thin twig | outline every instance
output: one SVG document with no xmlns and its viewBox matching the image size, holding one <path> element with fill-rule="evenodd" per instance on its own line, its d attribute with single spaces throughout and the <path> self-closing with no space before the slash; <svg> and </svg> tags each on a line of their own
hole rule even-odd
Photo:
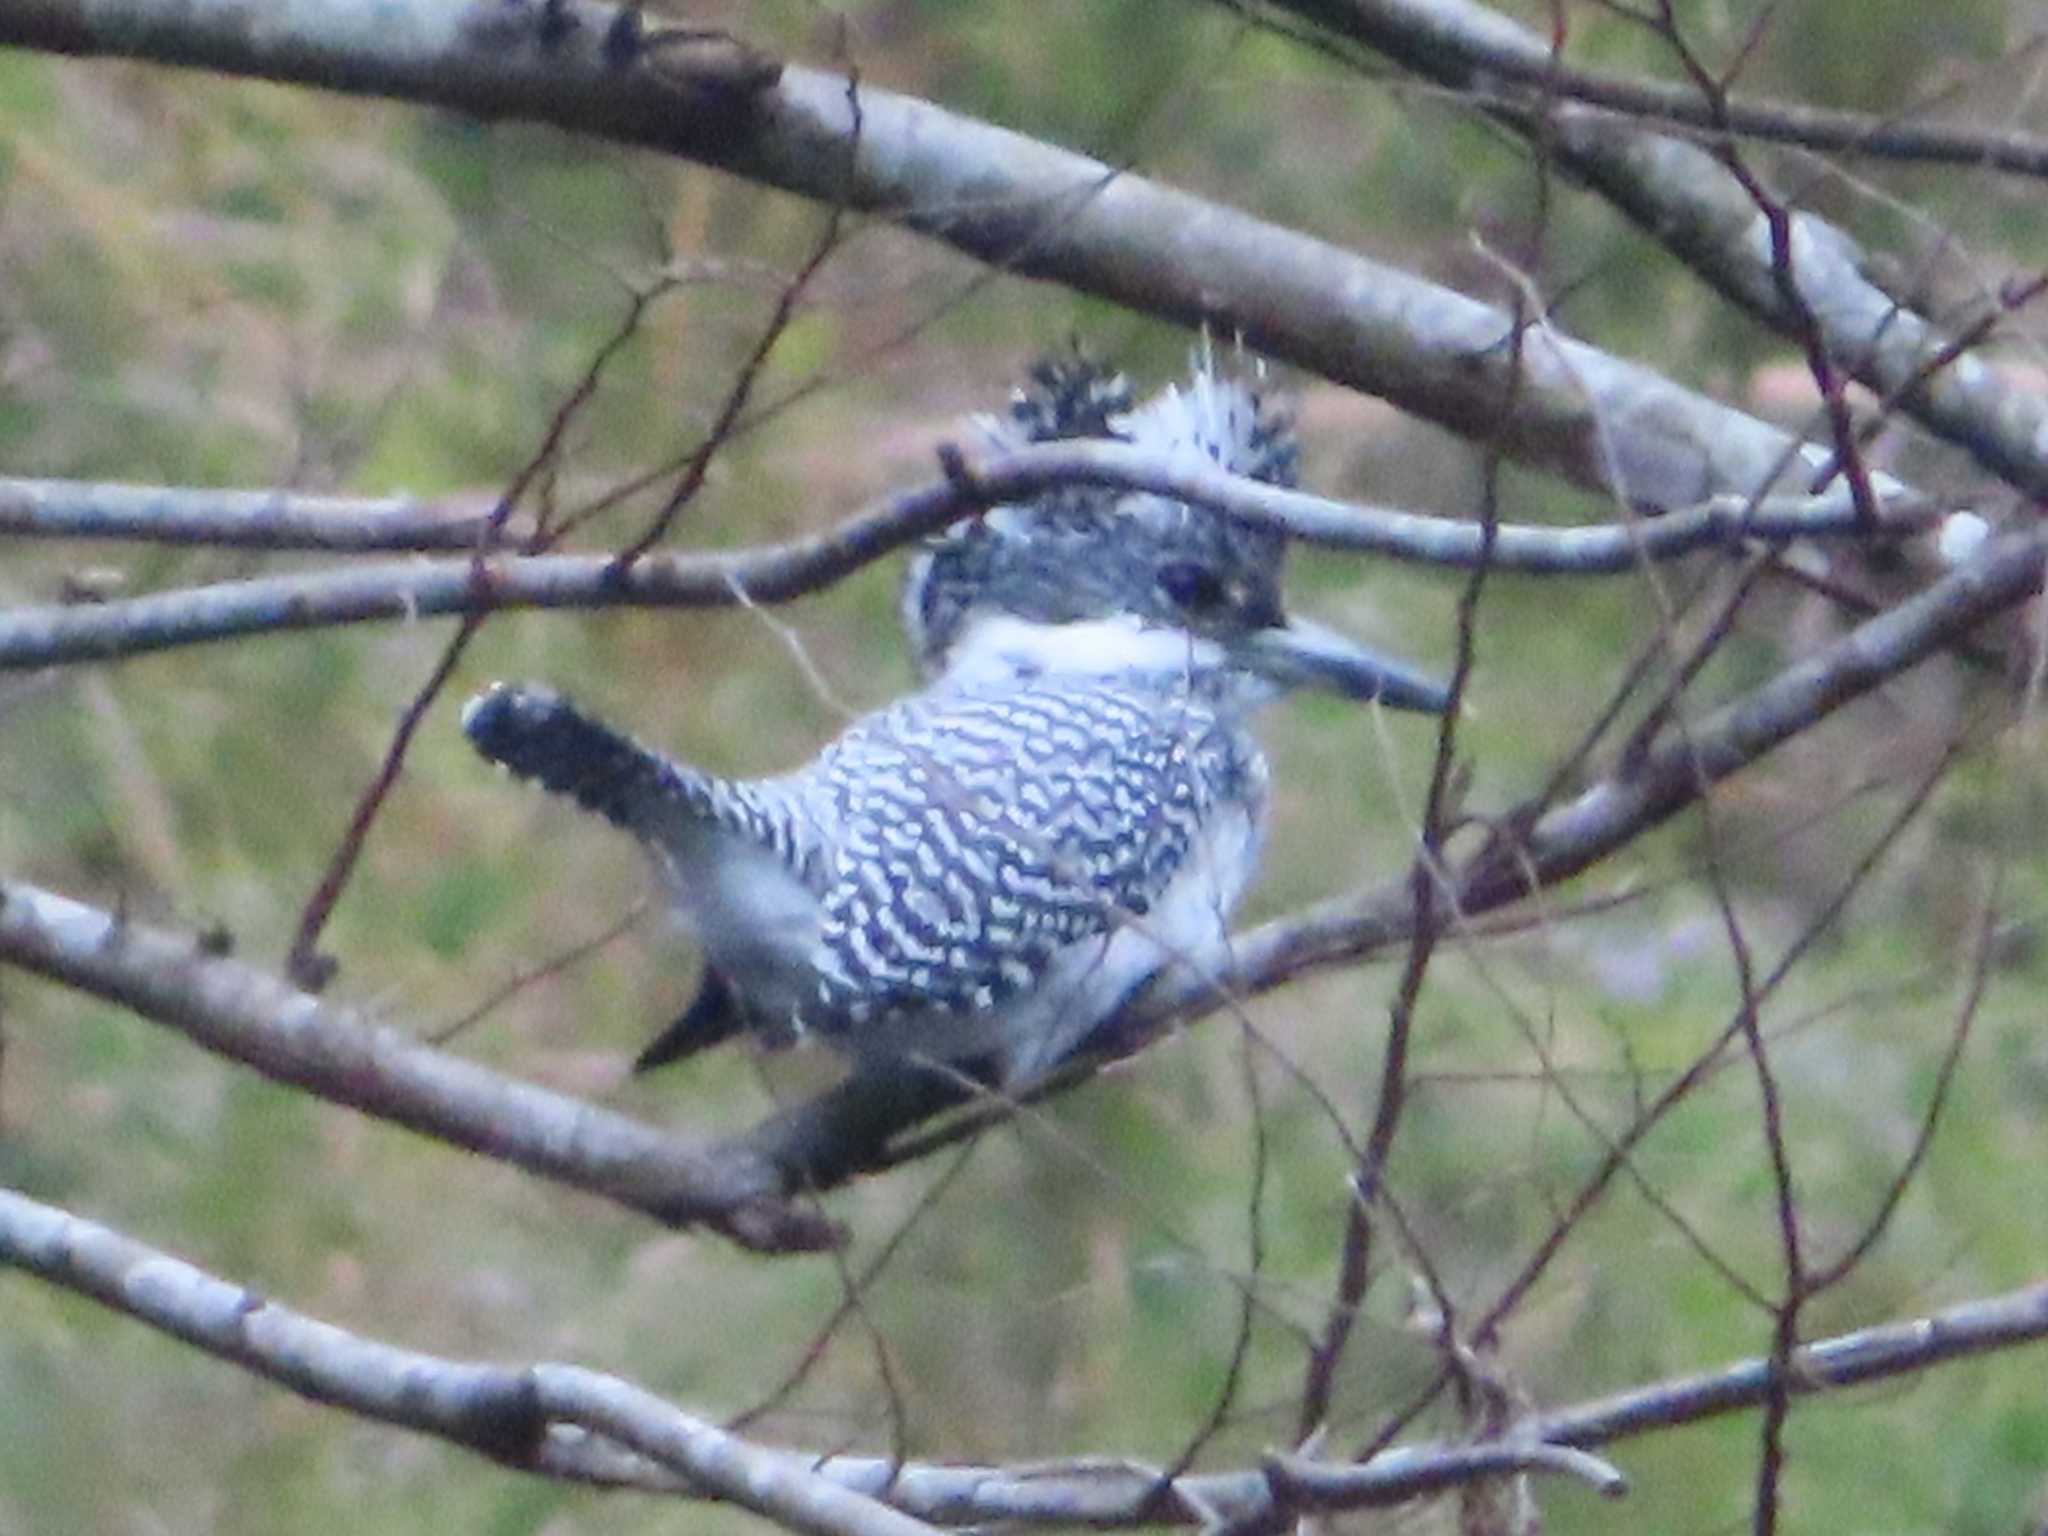
<svg viewBox="0 0 2048 1536">
<path fill-rule="evenodd" d="M 447 1023 L 427 1031 L 422 1037 L 430 1046 L 444 1046 L 513 997 L 542 980 L 564 972 L 623 936 L 641 921 L 651 909 L 652 899 L 642 896 L 614 922 L 513 975 L 470 1008 Z"/>
<path fill-rule="evenodd" d="M 318 949 L 320 938 L 359 861 L 373 824 L 396 784 L 413 739 L 493 609 L 490 552 L 530 487 L 556 464 L 569 429 L 594 396 L 606 369 L 638 332 L 646 310 L 670 286 L 664 281 L 633 292 L 621 321 L 592 355 L 581 376 L 556 408 L 539 445 L 512 478 L 478 534 L 462 588 L 464 600 L 456 633 L 447 640 L 434 666 L 404 707 L 375 773 L 358 798 L 339 841 L 303 907 L 287 959 L 287 972 L 306 990 L 318 992 L 331 979 L 337 963 Z"/>
</svg>

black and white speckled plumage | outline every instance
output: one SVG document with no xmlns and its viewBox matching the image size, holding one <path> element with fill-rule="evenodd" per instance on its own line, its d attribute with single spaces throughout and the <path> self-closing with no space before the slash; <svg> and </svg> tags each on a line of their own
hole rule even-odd
<svg viewBox="0 0 2048 1536">
<path fill-rule="evenodd" d="M 582 715 L 547 690 L 496 687 L 470 704 L 464 727 L 482 754 L 606 817 L 648 844 L 679 911 L 703 942 L 707 977 L 696 1003 L 641 1056 L 645 1067 L 753 1027 L 774 1042 L 808 1031 L 831 1038 L 872 1071 L 918 1057 L 986 1067 L 1011 1083 L 1053 1068 L 1153 976 L 1216 943 L 1256 866 L 1268 771 L 1248 726 L 1252 708 L 1303 682 L 1408 708 L 1442 708 L 1435 685 L 1285 617 L 1279 595 L 1282 544 L 1274 534 L 1165 498 L 1078 487 L 970 519 L 930 541 L 911 564 L 903 623 L 931 686 L 855 723 L 798 772 L 731 782 L 677 764 Z M 1295 452 L 1285 424 L 1248 385 L 1198 368 L 1189 382 L 1134 407 L 1124 380 L 1076 357 L 1041 364 L 1003 422 L 984 425 L 1003 442 L 1111 434 L 1167 457 L 1188 454 L 1276 482 L 1292 482 Z"/>
<path fill-rule="evenodd" d="M 928 690 L 857 722 L 801 771 L 784 777 L 738 782 L 704 776 L 610 730 L 547 690 L 495 687 L 470 705 L 464 726 L 483 755 L 611 820 L 647 845 L 686 912 L 711 837 L 764 850 L 815 903 L 816 924 L 796 954 L 712 955 L 720 973 L 751 976 L 734 1002 L 774 1041 L 810 1031 L 840 1040 L 858 1057 L 916 1052 L 941 1060 L 1021 1055 L 1003 1028 L 1003 1007 L 1045 979 L 1061 951 L 1129 929 L 1141 934 L 1158 901 L 1195 862 L 1208 818 L 1228 801 L 1256 825 L 1264 800 L 1266 767 L 1250 737 L 1186 678 L 1101 679 L 1050 676 L 1017 684 Z M 1062 1025 L 1063 1042 L 1031 1041 L 1033 1063 L 1046 1066 L 1088 1030 L 1085 1016 Z M 760 987 L 765 967 L 795 964 L 795 986 Z M 708 1045 L 741 1019 L 698 1019 Z M 774 990 L 776 1015 L 760 1017 L 764 991 Z M 1239 891 L 1218 891 L 1213 905 L 1227 911 Z"/>
<path fill-rule="evenodd" d="M 797 779 L 814 823 L 832 828 L 822 866 L 825 1029 L 860 1028 L 888 1015 L 988 1010 L 1034 984 L 1059 948 L 1143 918 L 1188 862 L 1207 816 L 1225 799 L 1255 805 L 1263 799 L 1264 766 L 1248 736 L 1179 679 L 1046 678 L 1011 685 L 940 690 L 910 698 L 855 726 Z"/>
</svg>

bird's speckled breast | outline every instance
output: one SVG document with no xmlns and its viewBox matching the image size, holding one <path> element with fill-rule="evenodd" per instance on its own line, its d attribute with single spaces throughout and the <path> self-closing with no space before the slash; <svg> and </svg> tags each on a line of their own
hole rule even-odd
<svg viewBox="0 0 2048 1536">
<path fill-rule="evenodd" d="M 853 727 L 804 777 L 820 823 L 834 828 L 826 854 L 819 1006 L 809 1024 L 826 1031 L 854 1030 L 903 1015 L 942 1017 L 995 1009 L 1034 986 L 1065 948 L 1147 916 L 1198 853 L 1205 823 L 1219 805 L 1239 804 L 1255 827 L 1264 808 L 1266 769 L 1255 742 L 1243 725 L 1190 688 L 1184 677 L 1135 680 L 1049 678 L 984 689 L 946 689 L 907 700 Z M 933 1054 L 955 1056 L 955 1041 L 932 1040 Z M 1241 872 L 1222 899 L 1227 905 L 1244 883 Z"/>
</svg>

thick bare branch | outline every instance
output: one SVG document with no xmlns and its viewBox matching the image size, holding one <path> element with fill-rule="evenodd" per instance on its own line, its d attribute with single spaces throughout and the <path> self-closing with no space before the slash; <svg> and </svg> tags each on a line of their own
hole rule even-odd
<svg viewBox="0 0 2048 1536">
<path fill-rule="evenodd" d="M 490 1366 L 403 1349 L 320 1322 L 117 1232 L 11 1191 L 0 1190 L 0 1262 L 80 1293 L 314 1400 L 459 1444 L 511 1467 L 555 1477 L 722 1499 L 756 1511 L 788 1528 L 828 1536 L 909 1536 L 932 1525 L 1014 1523 L 1112 1528 L 1151 1524 L 1267 1524 L 1283 1511 L 1382 1507 L 1518 1468 L 1563 1471 L 1619 1492 L 1620 1476 L 1603 1462 L 1556 1455 L 1753 1407 L 1773 1388 L 1767 1359 L 1645 1387 L 1527 1419 L 1502 1443 L 1396 1447 L 1361 1465 L 1316 1465 L 1291 1457 L 1259 1469 L 1184 1476 L 1162 1492 L 1154 1469 L 1108 1459 L 1022 1467 L 904 1464 L 873 1457 L 807 1454 L 754 1445 L 621 1379 L 570 1365 Z M 1797 1350 L 1784 1377 L 1800 1397 L 1913 1374 L 1935 1366 L 2048 1338 L 2048 1284 L 1821 1341 Z"/>
<path fill-rule="evenodd" d="M 0 1190 L 0 1261 L 87 1296 L 314 1400 L 449 1440 L 513 1467 L 583 1480 L 652 1483 L 654 1467 L 680 1474 L 692 1491 L 756 1511 L 786 1529 L 818 1536 L 919 1536 L 931 1527 L 819 1475 L 798 1457 L 753 1446 L 625 1382 L 569 1366 L 547 1365 L 518 1369 L 447 1360 L 371 1340 L 311 1318 L 107 1228 L 7 1190 Z M 595 1432 L 646 1460 L 639 1466 L 565 1431 L 568 1425 Z"/>
<path fill-rule="evenodd" d="M 1641 127 L 1571 98 L 1569 89 L 1552 84 L 1553 52 L 1544 40 L 1474 0 L 1270 0 L 1273 4 L 1364 44 L 1442 86 L 1472 93 L 1493 116 L 1540 145 L 1559 165 L 1607 199 L 1725 296 L 1785 335 L 1799 340 L 1810 321 L 1832 360 L 1929 430 L 1971 452 L 1987 469 L 2035 495 L 2048 492 L 2048 398 L 2008 387 L 1965 349 L 1981 336 L 1943 331 L 1870 280 L 1870 262 L 1849 235 L 1814 214 L 1789 211 L 1789 261 L 1775 264 L 1769 221 L 1739 177 L 1700 144 Z M 1982 316 L 1982 329 L 1998 319 L 2003 308 L 1993 303 Z M 1796 289 L 1797 306 L 1787 298 L 1786 281 Z"/>
<path fill-rule="evenodd" d="M 781 1251 L 822 1246 L 835 1236 L 824 1221 L 783 1204 L 776 1171 L 731 1154 L 713 1159 L 618 1114 L 517 1081 L 425 1046 L 394 1029 L 365 1023 L 353 1010 L 329 1004 L 235 960 L 208 952 L 203 942 L 128 920 L 18 882 L 0 882 L 0 960 L 123 1005 L 277 1081 L 600 1196 L 670 1223 L 708 1223 L 750 1247 Z"/>
<path fill-rule="evenodd" d="M 852 1490 L 826 1474 L 819 1458 L 756 1447 L 703 1418 L 684 1413 L 660 1397 L 619 1378 L 572 1366 L 544 1364 L 530 1368 L 537 1408 L 544 1417 L 586 1426 L 656 1463 L 683 1473 L 698 1490 L 757 1511 L 782 1528 L 822 1536 L 917 1536 L 932 1529 L 928 1523 L 889 1506 L 880 1496 Z"/>
<path fill-rule="evenodd" d="M 1488 76 L 1634 117 L 1715 133 L 1732 132 L 1748 139 L 1871 158 L 1936 164 L 2048 178 L 2048 138 L 2020 131 L 1989 132 L 1962 123 L 1938 123 L 1755 97 L 1731 98 L 1724 114 L 1715 112 L 1689 87 L 1582 69 L 1553 58 L 1539 40 L 1506 17 L 1480 15 L 1477 7 L 1416 4 L 1409 0 L 1326 0 L 1313 6 L 1314 15 L 1340 30 L 1391 25 L 1415 40 L 1464 58 Z M 1289 8 L 1309 12 L 1308 4 Z"/>
<path fill-rule="evenodd" d="M 1724 493 L 1755 495 L 1774 488 L 1788 465 L 1803 476 L 1827 461 L 1820 447 L 1801 452 L 1783 431 L 1676 385 L 1656 372 L 1544 329 L 1520 348 L 1521 381 L 1508 387 L 1510 318 L 1502 310 L 1250 215 L 912 98 L 862 85 L 855 98 L 843 76 L 799 68 L 741 70 L 661 58 L 628 68 L 604 45 L 617 13 L 605 4 L 570 5 L 571 26 L 541 26 L 542 8 L 509 0 L 399 0 L 374 8 L 311 4 L 251 11 L 223 0 L 30 0 L 0 9 L 0 42 L 78 54 L 131 57 L 540 121 L 680 155 L 830 204 L 887 218 L 1009 272 L 1053 281 L 1145 312 L 1241 337 L 1254 349 L 1369 393 L 1636 506 L 1669 511 Z"/>
</svg>

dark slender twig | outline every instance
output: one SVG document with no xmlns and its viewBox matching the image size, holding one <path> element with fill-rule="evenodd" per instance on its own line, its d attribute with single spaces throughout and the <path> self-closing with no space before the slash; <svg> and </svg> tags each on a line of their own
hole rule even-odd
<svg viewBox="0 0 2048 1536">
<path fill-rule="evenodd" d="M 1996 866 L 1972 946 L 1967 984 L 1912 1144 L 1863 1229 L 1835 1260 L 1811 1270 L 1806 1280 L 1810 1294 L 1843 1283 L 1883 1238 L 1930 1150 L 1990 978 L 1999 890 L 2004 870 L 2002 861 Z"/>
<path fill-rule="evenodd" d="M 1546 1094 L 1553 1094 L 1585 1132 L 1609 1153 L 1616 1149 L 1615 1137 L 1569 1084 L 1566 1072 L 1554 1063 L 1545 1040 L 1478 955 L 1467 954 L 1482 980 L 1492 989 L 1499 1006 L 1513 1018 L 1539 1063 L 1538 1083 Z M 1736 1295 L 1767 1313 L 1773 1304 L 1706 1240 L 1630 1156 L 1622 1158 L 1620 1167 L 1635 1190 Z M 1454 933 L 1461 945 L 1482 925 L 1461 922 Z M 1563 1213 L 1553 1211 L 1554 1221 Z M 1420 1081 L 1419 1073 L 1410 1081 Z"/>
<path fill-rule="evenodd" d="M 1740 990 L 1737 1020 L 1758 1087 L 1760 1124 L 1771 1170 L 1783 1276 L 1783 1295 L 1774 1308 L 1771 1353 L 1774 1380 L 1761 1416 L 1752 1527 L 1757 1536 L 1774 1536 L 1778 1526 L 1791 1395 L 1784 1377 L 1799 1339 L 1800 1319 L 1812 1289 L 1805 1260 L 1798 1194 L 1784 1123 L 1783 1098 L 1764 1038 L 1750 952 L 1717 860 L 1710 860 L 1709 884 L 1729 942 Z M 1819 395 L 1835 446 L 1834 465 L 1841 471 L 1866 522 L 1876 523 L 1875 497 L 1829 339 L 1795 272 L 1793 216 L 1784 203 L 1763 186 L 1731 139 L 1715 146 L 1712 152 L 1761 215 L 1769 235 L 1769 268 L 1780 306 L 1781 323 L 1797 340 Z M 1759 12 L 1736 58 L 1721 75 L 1710 74 L 1683 35 L 1671 0 L 1657 0 L 1656 31 L 1668 44 L 1722 130 L 1727 129 L 1727 85 L 1762 38 L 1770 12 Z M 1711 849 L 1712 797 L 1701 796 Z M 1906 399 L 1911 387 L 1902 385 L 1893 394 Z M 1760 557 L 1752 562 L 1751 574 L 1762 572 Z M 1880 322 L 1889 328 L 1897 311 Z"/>
<path fill-rule="evenodd" d="M 1707 883 L 1735 967 L 1738 995 L 1735 1018 L 1740 1040 L 1757 1083 L 1760 1126 L 1770 1166 L 1783 1279 L 1781 1296 L 1771 1307 L 1773 1380 L 1761 1416 L 1753 1528 L 1757 1536 L 1772 1536 L 1776 1529 L 1785 1456 L 1784 1433 L 1792 1402 L 1785 1376 L 1799 1338 L 1799 1321 L 1810 1289 L 1805 1262 L 1798 1193 L 1784 1123 L 1783 1096 L 1770 1058 L 1761 1016 L 1763 999 L 1758 987 L 1751 946 L 1735 908 L 1717 848 L 1713 796 L 1703 791 L 1700 803 L 1704 826 Z M 1752 563 L 1752 573 L 1761 569 L 1761 561 Z"/>
<path fill-rule="evenodd" d="M 1258 1289 L 1265 1262 L 1265 1205 L 1271 1156 L 1257 1066 L 1258 1042 L 1248 1020 L 1240 1030 L 1238 1065 L 1249 1108 L 1250 1164 L 1245 1216 L 1247 1257 L 1243 1284 L 1239 1288 L 1239 1307 L 1224 1373 L 1208 1413 L 1159 1475 L 1157 1505 L 1165 1509 L 1173 1504 L 1173 1489 L 1225 1425 L 1238 1395 L 1249 1356 L 1258 1309 Z"/>
<path fill-rule="evenodd" d="M 430 708 L 453 673 L 486 611 L 481 605 L 466 614 L 456 636 L 445 647 L 428 676 L 403 709 L 379 765 L 355 805 L 341 837 L 301 913 L 286 963 L 287 974 L 306 991 L 318 993 L 326 987 L 338 967 L 338 961 L 318 949 L 319 939 L 352 874 L 378 814 L 397 781 L 411 743 Z"/>
<path fill-rule="evenodd" d="M 540 981 L 564 972 L 618 939 L 643 920 L 652 907 L 651 899 L 643 897 L 614 922 L 531 966 L 523 969 L 486 995 L 481 1001 L 445 1024 L 424 1032 L 422 1037 L 428 1044 L 439 1047 L 447 1044 L 516 995 Z"/>
<path fill-rule="evenodd" d="M 319 940 L 358 863 L 372 827 L 401 772 L 412 740 L 492 610 L 492 575 L 486 560 L 513 512 L 533 484 L 554 467 L 570 427 L 592 399 L 607 367 L 637 334 L 648 306 L 671 285 L 659 283 L 645 290 L 633 290 L 621 321 L 593 354 L 579 378 L 555 410 L 538 447 L 515 474 L 477 536 L 464 584 L 460 623 L 426 678 L 401 712 L 377 769 L 357 800 L 340 839 L 301 912 L 287 960 L 288 974 L 308 991 L 320 991 L 332 977 L 337 963 L 318 949 Z"/>
<path fill-rule="evenodd" d="M 1840 917 L 1875 868 L 1926 805 L 1955 758 L 1950 753 L 1925 776 L 1818 911 L 1738 1006 L 1735 1017 L 1611 1143 L 1600 1163 L 1515 1276 L 1500 1290 L 1474 1334 L 1483 1341 L 1516 1309 L 1633 1152 L 1655 1126 L 1713 1073 L 1729 1048 L 1742 1036 L 1744 1020 L 1769 998 Z M 1696 730 L 1691 740 L 1696 747 L 1700 738 Z"/>
<path fill-rule="evenodd" d="M 1845 476 L 1860 516 L 1871 527 L 1876 523 L 1876 498 L 1846 397 L 1842 373 L 1835 363 L 1828 338 L 1795 270 L 1793 214 L 1785 202 L 1768 191 L 1730 138 L 1716 144 L 1712 152 L 1764 219 L 1769 237 L 1769 270 L 1787 326 L 1802 350 L 1809 373 L 1818 392 L 1834 446 L 1833 468 Z M 1763 38 L 1770 12 L 1759 12 L 1735 58 L 1721 75 L 1711 73 L 1684 39 L 1668 0 L 1660 0 L 1661 32 L 1704 101 L 1717 129 L 1727 132 L 1728 83 Z M 1902 401 L 1911 390 L 1903 386 L 1893 392 Z"/>
<path fill-rule="evenodd" d="M 1295 1443 L 1307 1441 L 1325 1423 L 1340 1363 L 1372 1273 L 1372 1209 L 1406 1101 L 1408 1049 L 1416 1006 L 1442 924 L 1443 848 L 1453 809 L 1450 796 L 1456 762 L 1457 727 L 1476 652 L 1478 610 L 1499 532 L 1499 454 L 1489 454 L 1479 525 L 1480 552 L 1458 601 L 1455 657 L 1449 687 L 1449 704 L 1439 725 L 1417 847 L 1408 877 L 1412 929 L 1383 1044 L 1373 1119 L 1362 1142 L 1351 1178 L 1334 1297 L 1305 1368 Z M 1518 350 L 1524 333 L 1518 317 L 1513 341 Z"/>
<path fill-rule="evenodd" d="M 841 1327 L 854 1315 L 856 1299 L 872 1288 L 926 1214 L 935 1209 L 971 1160 L 976 1144 L 971 1142 L 960 1147 L 872 1256 L 850 1280 L 833 1312 L 816 1328 L 786 1375 L 757 1402 L 725 1421 L 727 1430 L 743 1433 L 780 1408 L 801 1387 L 822 1360 Z"/>
<path fill-rule="evenodd" d="M 687 456 L 675 484 L 643 531 L 619 551 L 616 562 L 621 573 L 666 538 L 680 512 L 700 492 L 714 460 L 741 419 L 769 357 L 794 320 L 800 300 L 839 245 L 848 205 L 843 194 L 831 202 L 813 245 L 788 282 L 782 287 L 767 319 L 725 393 L 711 427 Z M 846 80 L 846 97 L 851 126 L 844 149 L 848 171 L 843 184 L 850 187 L 863 133 L 859 75 L 849 70 Z"/>
</svg>

